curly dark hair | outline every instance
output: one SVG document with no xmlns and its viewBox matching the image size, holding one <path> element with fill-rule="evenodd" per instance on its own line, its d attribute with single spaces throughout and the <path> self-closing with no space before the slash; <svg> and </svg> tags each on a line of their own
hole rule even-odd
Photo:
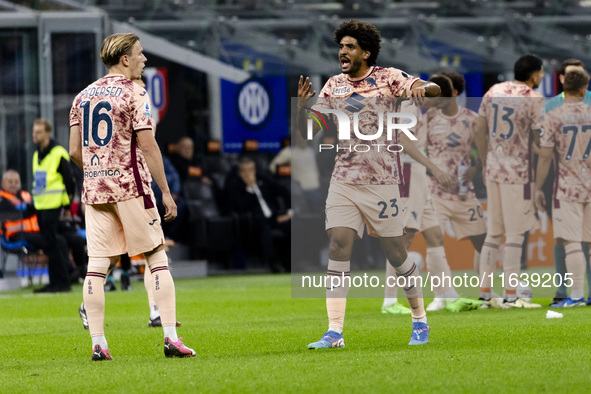
<svg viewBox="0 0 591 394">
<path fill-rule="evenodd" d="M 440 87 L 441 92 L 440 97 L 452 97 L 454 87 L 453 86 L 453 81 L 447 76 L 442 73 L 438 74 L 434 74 L 427 80 L 436 84 Z"/>
<path fill-rule="evenodd" d="M 367 65 L 371 66 L 375 65 L 381 48 L 380 44 L 381 38 L 380 33 L 374 25 L 364 22 L 352 19 L 341 24 L 338 29 L 335 30 L 334 35 L 334 40 L 339 45 L 343 37 L 348 36 L 355 38 L 362 49 L 371 53 L 367 61 Z"/>
<path fill-rule="evenodd" d="M 445 76 L 446 76 L 452 81 L 453 87 L 457 91 L 459 95 L 463 93 L 465 89 L 465 81 L 464 77 L 460 74 L 454 71 L 443 71 L 439 73 Z"/>
<path fill-rule="evenodd" d="M 543 62 L 538 56 L 531 54 L 521 56 L 515 63 L 514 66 L 514 70 L 515 80 L 522 82 L 529 80 L 532 74 L 541 70 L 543 66 Z"/>
</svg>

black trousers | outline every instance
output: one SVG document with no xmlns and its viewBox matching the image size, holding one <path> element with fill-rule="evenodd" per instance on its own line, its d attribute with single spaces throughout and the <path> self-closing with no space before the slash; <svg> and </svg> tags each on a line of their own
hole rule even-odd
<svg viewBox="0 0 591 394">
<path fill-rule="evenodd" d="M 42 210 L 38 210 L 37 214 L 41 235 L 43 239 L 43 252 L 48 256 L 49 286 L 57 288 L 70 288 L 68 250 L 66 241 L 62 236 L 58 235 L 58 226 L 61 208 L 56 209 Z"/>
<path fill-rule="evenodd" d="M 68 231 L 61 231 L 59 235 L 65 238 L 67 246 L 71 250 L 74 261 L 78 269 L 79 275 L 80 278 L 84 279 L 86 275 L 88 262 L 88 258 L 86 248 L 86 239 L 78 234 L 76 231 L 66 230 Z M 68 260 L 65 261 L 70 265 L 69 264 Z"/>
<path fill-rule="evenodd" d="M 290 248 L 291 232 L 291 220 L 283 223 L 277 223 L 276 218 L 267 219 L 261 216 L 256 216 L 253 221 L 255 235 L 258 239 L 258 242 L 261 254 L 260 256 L 264 264 L 269 266 L 274 271 L 279 269 L 278 263 L 282 266 L 285 271 L 290 271 L 291 268 L 290 263 L 291 252 Z M 273 229 L 278 237 L 276 245 L 273 235 Z"/>
</svg>

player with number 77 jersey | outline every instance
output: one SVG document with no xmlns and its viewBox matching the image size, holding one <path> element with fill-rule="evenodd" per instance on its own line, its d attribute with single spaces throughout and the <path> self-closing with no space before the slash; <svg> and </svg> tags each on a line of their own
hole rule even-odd
<svg viewBox="0 0 591 394">
<path fill-rule="evenodd" d="M 555 181 L 552 218 L 554 238 L 561 239 L 565 246 L 565 254 L 566 272 L 572 274 L 573 283 L 570 297 L 552 306 L 563 307 L 585 305 L 584 292 L 584 282 L 586 261 L 581 242 L 586 243 L 587 249 L 591 243 L 591 132 L 591 123 L 590 102 L 585 97 L 590 78 L 589 74 L 583 69 L 566 72 L 564 80 L 564 99 L 562 104 L 547 113 L 544 123 L 544 133 L 541 139 L 541 150 L 538 162 L 538 172 L 536 182 L 536 204 L 541 210 L 545 210 L 545 196 L 541 190 L 553 159 L 557 175 Z"/>
</svg>

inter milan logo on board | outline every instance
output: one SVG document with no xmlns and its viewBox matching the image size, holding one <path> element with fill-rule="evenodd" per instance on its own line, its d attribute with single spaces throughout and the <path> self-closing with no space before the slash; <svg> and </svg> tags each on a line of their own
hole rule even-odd
<svg viewBox="0 0 591 394">
<path fill-rule="evenodd" d="M 238 89 L 236 100 L 236 109 L 240 119 L 244 125 L 250 128 L 257 129 L 262 128 L 270 118 L 272 107 L 272 99 L 270 90 L 262 80 L 249 80 L 242 84 Z"/>
</svg>

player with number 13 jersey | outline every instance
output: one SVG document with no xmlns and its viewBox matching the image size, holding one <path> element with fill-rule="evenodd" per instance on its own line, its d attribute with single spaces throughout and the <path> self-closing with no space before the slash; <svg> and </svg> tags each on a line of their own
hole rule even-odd
<svg viewBox="0 0 591 394">
<path fill-rule="evenodd" d="M 89 204 L 98 204 L 125 201 L 140 196 L 151 196 L 151 176 L 137 141 L 137 132 L 143 130 L 155 130 L 156 125 L 150 114 L 150 100 L 146 90 L 122 75 L 110 74 L 97 80 L 77 95 L 73 102 L 70 114 L 70 126 L 80 126 L 82 135 L 82 157 L 84 165 L 84 184 L 82 194 L 82 202 Z"/>
</svg>

